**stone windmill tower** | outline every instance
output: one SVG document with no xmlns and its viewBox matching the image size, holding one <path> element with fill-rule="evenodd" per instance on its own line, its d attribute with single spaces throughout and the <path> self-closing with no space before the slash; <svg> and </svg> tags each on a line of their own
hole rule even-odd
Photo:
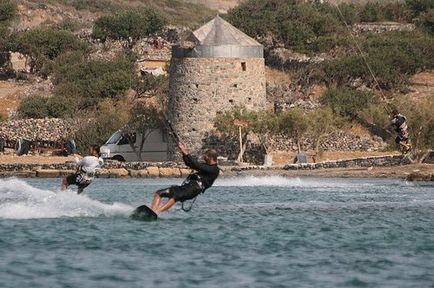
<svg viewBox="0 0 434 288">
<path fill-rule="evenodd" d="M 218 16 L 190 34 L 177 46 L 173 47 L 170 68 L 170 91 L 168 107 L 168 116 L 178 134 L 192 152 L 196 152 L 202 148 L 204 139 L 207 133 L 213 129 L 213 123 L 216 115 L 230 109 L 235 106 L 243 106 L 255 110 L 265 109 L 266 103 L 265 71 L 262 45 L 233 26 Z M 176 149 L 172 142 L 171 149 Z"/>
</svg>

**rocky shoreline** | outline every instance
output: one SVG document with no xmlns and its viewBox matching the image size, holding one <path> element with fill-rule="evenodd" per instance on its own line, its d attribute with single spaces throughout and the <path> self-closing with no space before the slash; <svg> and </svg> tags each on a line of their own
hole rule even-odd
<svg viewBox="0 0 434 288">
<path fill-rule="evenodd" d="M 222 177 L 241 176 L 262 176 L 279 175 L 291 177 L 358 177 L 381 178 L 385 177 L 406 179 L 410 181 L 434 181 L 434 165 L 430 164 L 412 164 L 408 158 L 400 155 L 391 155 L 387 156 L 365 157 L 360 158 L 345 160 L 326 161 L 317 163 L 295 164 L 290 164 L 282 166 L 270 166 L 270 167 L 250 165 L 222 165 Z M 107 161 L 102 169 L 97 172 L 96 176 L 100 178 L 112 178 L 135 177 L 151 178 L 166 177 L 185 177 L 192 171 L 182 164 L 171 162 L 129 162 Z M 57 178 L 74 172 L 76 168 L 74 161 L 69 161 L 64 163 L 46 164 L 0 164 L 0 177 L 30 177 Z"/>
</svg>

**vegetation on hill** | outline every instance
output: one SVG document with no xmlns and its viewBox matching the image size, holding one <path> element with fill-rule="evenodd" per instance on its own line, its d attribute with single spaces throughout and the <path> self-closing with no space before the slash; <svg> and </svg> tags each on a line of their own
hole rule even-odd
<svg viewBox="0 0 434 288">
<path fill-rule="evenodd" d="M 281 45 L 292 51 L 312 55 L 320 53 L 328 53 L 330 57 L 320 64 L 311 64 L 294 75 L 303 83 L 325 83 L 329 88 L 320 100 L 323 106 L 336 117 L 343 117 L 349 121 L 360 121 L 365 124 L 367 119 L 371 119 L 369 124 L 382 129 L 388 129 L 388 116 L 384 108 L 385 103 L 375 95 L 377 89 L 393 91 L 404 90 L 410 76 L 421 71 L 434 69 L 434 2 L 430 0 L 384 1 L 372 1 L 362 4 L 339 3 L 338 8 L 328 2 L 320 3 L 316 2 L 273 0 L 248 0 L 231 10 L 227 16 L 228 20 L 243 31 L 263 42 L 272 50 L 274 44 Z M 412 136 L 418 139 L 417 147 L 433 147 L 434 143 L 431 138 L 433 121 L 425 112 L 426 104 L 421 107 L 421 103 L 415 103 L 414 109 L 410 109 L 400 100 L 395 100 L 394 106 L 406 113 L 409 119 L 419 119 L 408 121 Z M 365 33 L 351 36 L 344 22 L 350 25 L 357 23 L 391 21 L 416 24 L 416 30 L 409 32 Z M 369 89 L 358 90 L 362 83 Z M 417 126 L 419 122 L 425 123 L 422 129 Z M 357 50 L 356 41 L 362 52 Z M 315 121 L 309 125 L 316 126 Z"/>
<path fill-rule="evenodd" d="M 0 0 L 0 52 L 7 50 L 7 46 L 9 41 L 9 33 L 8 29 L 11 24 L 11 22 L 15 16 L 17 11 L 17 9 L 16 5 L 13 1 L 9 0 Z"/>
<path fill-rule="evenodd" d="M 69 31 L 61 30 L 51 27 L 43 27 L 15 34 L 10 44 L 12 50 L 29 56 L 31 60 L 30 66 L 31 68 L 31 72 L 40 72 L 42 69 L 46 76 L 50 72 L 52 63 L 58 56 L 68 51 L 81 51 L 85 52 L 89 47 L 88 43 L 79 39 Z"/>
<path fill-rule="evenodd" d="M 382 89 L 395 90 L 402 88 L 406 83 L 408 76 L 422 70 L 434 69 L 434 5 L 431 0 L 408 0 L 404 2 L 369 2 L 365 4 L 338 4 L 347 24 L 387 20 L 416 23 L 418 29 L 412 32 L 390 32 L 378 34 L 363 34 L 355 37 L 363 52 L 363 57 L 357 51 L 338 10 L 332 4 L 291 0 L 247 0 L 229 12 L 226 18 L 237 27 L 261 41 L 272 37 L 272 42 L 294 51 L 314 55 L 320 53 L 327 53 L 332 56 L 322 63 L 307 67 L 296 75 L 301 81 L 325 83 L 329 88 L 320 100 L 323 107 L 313 112 L 294 109 L 279 114 L 251 112 L 241 108 L 221 114 L 215 122 L 219 130 L 235 137 L 239 131 L 232 121 L 238 118 L 249 123 L 248 127 L 243 128 L 245 138 L 248 133 L 256 133 L 266 151 L 268 138 L 277 133 L 293 138 L 299 143 L 306 134 L 314 140 L 317 151 L 323 135 L 333 127 L 342 125 L 343 121 L 357 121 L 368 118 L 376 125 L 384 127 L 388 124 L 388 119 L 381 107 L 383 103 L 375 94 L 376 85 L 365 63 L 365 59 L 372 69 Z M 138 76 L 135 65 L 136 57 L 128 48 L 113 60 L 96 60 L 91 57 L 92 44 L 80 39 L 72 33 L 76 23 L 66 21 L 56 26 L 38 28 L 9 35 L 8 28 L 17 10 L 12 1 L 0 0 L 0 47 L 30 56 L 32 72 L 51 79 L 54 85 L 53 95 L 34 95 L 22 101 L 18 111 L 25 117 L 69 117 L 92 118 L 92 121 L 83 124 L 76 136 L 79 147 L 86 147 L 94 142 L 101 143 L 114 131 L 133 121 L 134 108 L 125 95 L 130 89 L 139 95 L 152 94 L 167 95 L 168 82 L 166 77 Z M 44 3 L 68 5 L 80 10 L 98 12 L 100 16 L 93 24 L 92 37 L 103 41 L 107 39 L 135 41 L 158 31 L 166 24 L 186 24 L 193 28 L 213 16 L 214 12 L 199 5 L 186 4 L 182 1 L 164 0 L 115 1 L 111 0 L 45 0 Z M 434 147 L 433 130 L 434 124 L 429 112 L 432 107 L 431 102 L 415 103 L 413 110 L 402 98 L 393 103 L 408 115 L 411 134 L 418 139 L 417 147 Z M 372 92 L 360 91 L 355 88 L 361 80 Z"/>
<path fill-rule="evenodd" d="M 78 10 L 85 10 L 94 13 L 104 13 L 108 15 L 121 12 L 125 10 L 132 10 L 151 9 L 155 11 L 164 18 L 172 25 L 179 25 L 188 26 L 193 28 L 203 23 L 215 15 L 216 11 L 210 9 L 202 5 L 198 4 L 188 3 L 188 1 L 170 0 L 140 0 L 136 1 L 120 0 L 30 0 L 36 3 L 40 3 L 43 2 L 55 5 L 59 4 L 64 5 L 71 6 Z"/>
<path fill-rule="evenodd" d="M 165 21 L 154 9 L 141 9 L 137 10 L 127 10 L 111 15 L 104 16 L 97 19 L 94 24 L 92 37 L 105 41 L 108 37 L 115 40 L 131 40 L 133 43 L 139 39 L 161 30 L 163 28 Z"/>
</svg>

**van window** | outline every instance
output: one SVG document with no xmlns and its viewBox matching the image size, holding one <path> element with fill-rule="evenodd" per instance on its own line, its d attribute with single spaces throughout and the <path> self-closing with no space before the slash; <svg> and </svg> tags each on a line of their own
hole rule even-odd
<svg viewBox="0 0 434 288">
<path fill-rule="evenodd" d="M 122 137 L 119 142 L 118 145 L 123 145 L 130 144 L 127 137 Z M 134 131 L 131 136 L 132 140 L 132 144 L 136 143 L 136 134 Z"/>
<path fill-rule="evenodd" d="M 106 144 L 117 144 L 118 142 L 122 137 L 121 133 L 118 131 L 116 132 L 107 140 Z"/>
</svg>

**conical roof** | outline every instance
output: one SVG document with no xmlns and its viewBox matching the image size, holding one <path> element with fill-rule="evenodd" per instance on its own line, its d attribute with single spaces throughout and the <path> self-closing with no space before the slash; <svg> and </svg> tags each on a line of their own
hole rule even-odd
<svg viewBox="0 0 434 288">
<path fill-rule="evenodd" d="M 229 23 L 217 15 L 215 18 L 193 32 L 196 37 L 200 42 L 201 45 L 210 46 L 232 45 L 239 46 L 263 46 L 255 40 L 239 30 Z"/>
<path fill-rule="evenodd" d="M 200 58 L 214 58 L 218 57 L 223 58 L 263 58 L 263 46 L 258 42 L 245 34 L 217 15 L 216 17 L 195 31 L 183 37 L 179 45 L 175 45 L 172 49 L 172 57 L 177 58 L 193 57 Z"/>
</svg>

